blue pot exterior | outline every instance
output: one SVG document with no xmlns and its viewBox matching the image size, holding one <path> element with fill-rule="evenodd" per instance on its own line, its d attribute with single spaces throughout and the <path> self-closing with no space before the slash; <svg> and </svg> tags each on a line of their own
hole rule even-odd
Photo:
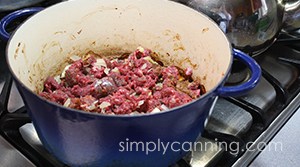
<svg viewBox="0 0 300 167">
<path fill-rule="evenodd" d="M 48 101 L 42 98 L 30 90 L 13 74 L 20 92 L 39 137 L 45 148 L 59 160 L 64 163 L 70 166 L 115 166 L 130 167 L 137 166 L 150 167 L 157 166 L 162 167 L 171 165 L 175 163 L 185 155 L 189 150 L 194 149 L 193 145 L 204 130 L 205 122 L 214 103 L 217 96 L 233 96 L 246 93 L 258 84 L 261 74 L 261 69 L 254 59 L 239 51 L 233 49 L 233 56 L 246 64 L 252 73 L 251 77 L 248 81 L 237 86 L 223 86 L 231 68 L 230 64 L 224 77 L 215 88 L 206 93 L 200 98 L 192 102 L 165 112 L 145 115 L 130 116 L 104 115 L 75 110 L 58 105 Z M 167 146 L 175 143 L 177 147 L 172 149 Z M 148 143 L 149 149 L 145 149 Z M 166 146 L 167 150 L 162 147 Z"/>
<path fill-rule="evenodd" d="M 241 60 L 248 66 L 252 73 L 251 78 L 246 82 L 240 85 L 231 87 L 223 86 L 231 68 L 230 66 L 225 76 L 215 88 L 204 95 L 200 98 L 192 102 L 165 112 L 145 115 L 129 116 L 104 115 L 75 110 L 47 101 L 25 87 L 23 83 L 13 74 L 22 97 L 41 141 L 48 151 L 56 157 L 60 161 L 70 166 L 120 166 L 124 167 L 143 166 L 149 167 L 158 166 L 168 166 L 175 163 L 187 153 L 188 149 L 193 149 L 193 144 L 204 130 L 204 123 L 207 118 L 217 96 L 232 96 L 246 93 L 258 84 L 261 74 L 261 69 L 254 59 L 239 51 L 235 50 L 233 56 Z M 171 149 L 172 142 L 176 144 L 176 148 Z M 147 151 L 146 147 L 148 143 L 149 148 Z"/>
<path fill-rule="evenodd" d="M 22 86 L 17 80 L 17 85 L 41 141 L 48 151 L 61 161 L 71 166 L 147 166 L 151 167 L 156 166 L 167 166 L 176 162 L 186 154 L 188 143 L 182 150 L 179 143 L 190 142 L 194 142 L 204 129 L 204 123 L 212 106 L 213 102 L 216 97 L 216 93 L 212 92 L 189 104 L 173 110 L 161 113 L 141 116 L 111 116 L 87 113 L 66 108 L 46 101 Z M 132 145 L 133 151 L 130 151 L 130 142 L 144 142 L 144 146 L 140 143 L 136 152 L 136 145 Z M 166 152 L 164 152 L 163 146 L 157 143 L 162 143 L 165 145 L 170 144 Z M 173 147 L 173 152 L 170 146 L 173 142 L 177 142 Z M 146 151 L 147 142 L 150 149 Z"/>
</svg>

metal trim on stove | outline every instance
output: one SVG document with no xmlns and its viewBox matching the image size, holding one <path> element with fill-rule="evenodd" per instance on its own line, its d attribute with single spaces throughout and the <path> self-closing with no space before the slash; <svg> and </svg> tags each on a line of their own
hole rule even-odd
<svg viewBox="0 0 300 167">
<path fill-rule="evenodd" d="M 299 109 L 300 103 L 299 104 L 300 99 L 300 94 L 298 94 L 290 103 L 274 120 L 266 129 L 252 144 L 245 152 L 233 165 L 233 167 L 248 166 L 253 160 L 261 151 L 259 148 L 259 143 L 264 142 L 269 142 L 274 136 L 278 131 L 278 129 L 281 129 L 282 127 L 295 112 L 298 107 Z"/>
</svg>

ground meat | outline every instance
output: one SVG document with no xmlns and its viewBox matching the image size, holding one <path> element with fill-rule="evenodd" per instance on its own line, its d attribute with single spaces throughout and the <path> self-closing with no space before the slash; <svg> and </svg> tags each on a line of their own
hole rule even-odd
<svg viewBox="0 0 300 167">
<path fill-rule="evenodd" d="M 107 114 L 130 114 L 156 112 L 165 110 L 185 104 L 205 93 L 204 86 L 192 79 L 192 70 L 189 68 L 183 70 L 175 66 L 164 66 L 162 62 L 157 59 L 158 55 L 150 50 L 139 47 L 132 53 L 125 53 L 116 58 L 109 59 L 105 58 L 100 58 L 97 54 L 90 52 L 83 58 L 77 58 L 64 69 L 61 75 L 52 77 L 48 77 L 44 83 L 44 90 L 39 94 L 44 98 L 58 103 L 67 107 L 91 112 L 95 112 Z"/>
</svg>

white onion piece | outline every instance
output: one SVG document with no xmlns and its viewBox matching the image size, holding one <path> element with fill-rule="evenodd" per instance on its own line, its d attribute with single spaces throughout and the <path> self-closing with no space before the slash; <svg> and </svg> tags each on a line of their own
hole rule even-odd
<svg viewBox="0 0 300 167">
<path fill-rule="evenodd" d="M 76 55 L 73 55 L 69 58 L 74 62 L 81 59 L 82 58 Z"/>
<path fill-rule="evenodd" d="M 153 113 L 158 113 L 162 111 L 160 109 L 156 107 L 157 108 L 155 108 L 150 112 Z"/>
<path fill-rule="evenodd" d="M 150 57 L 151 56 L 147 56 L 142 59 L 144 59 L 153 64 L 157 64 L 157 65 L 159 64 Z"/>
<path fill-rule="evenodd" d="M 162 104 L 161 107 L 163 110 L 164 111 L 169 109 L 166 105 Z"/>
<path fill-rule="evenodd" d="M 132 111 L 134 112 L 129 113 L 129 115 L 139 115 L 144 113 L 140 113 L 136 111 Z"/>
<path fill-rule="evenodd" d="M 144 100 L 140 100 L 138 103 L 138 106 L 140 106 L 144 104 Z"/>
<path fill-rule="evenodd" d="M 112 104 L 110 103 L 105 101 L 103 102 L 99 105 L 100 110 L 101 109 L 103 109 L 110 106 Z"/>
<path fill-rule="evenodd" d="M 58 75 L 54 77 L 54 78 L 59 85 L 61 82 L 60 76 Z"/>
<path fill-rule="evenodd" d="M 138 49 L 137 50 L 142 53 L 146 50 L 142 47 L 140 46 L 136 48 Z"/>
<path fill-rule="evenodd" d="M 109 68 L 105 68 L 104 71 L 105 74 L 108 75 L 110 71 L 110 69 Z"/>
<path fill-rule="evenodd" d="M 91 105 L 86 107 L 86 109 L 90 111 L 96 109 L 96 103 L 99 101 L 94 101 Z"/>
<path fill-rule="evenodd" d="M 70 64 L 66 66 L 62 72 L 60 76 L 60 78 L 65 78 L 65 74 L 68 69 L 70 68 L 71 64 Z"/>
<path fill-rule="evenodd" d="M 163 83 L 157 83 L 156 86 L 160 88 L 163 88 Z"/>
<path fill-rule="evenodd" d="M 136 92 L 134 92 L 130 95 L 133 96 L 137 95 L 136 94 Z"/>
<path fill-rule="evenodd" d="M 114 113 L 110 113 L 107 115 L 117 115 Z"/>
<path fill-rule="evenodd" d="M 93 64 L 99 68 L 101 68 L 101 66 L 106 67 L 107 67 L 107 65 L 105 61 L 103 61 L 105 60 L 100 58 L 95 60 L 97 61 Z"/>
<path fill-rule="evenodd" d="M 68 107 L 69 107 L 70 103 L 71 103 L 71 99 L 69 98 L 68 98 L 63 105 L 63 106 Z"/>
<path fill-rule="evenodd" d="M 116 67 L 111 70 L 111 71 L 116 73 L 120 73 L 119 69 Z"/>
</svg>

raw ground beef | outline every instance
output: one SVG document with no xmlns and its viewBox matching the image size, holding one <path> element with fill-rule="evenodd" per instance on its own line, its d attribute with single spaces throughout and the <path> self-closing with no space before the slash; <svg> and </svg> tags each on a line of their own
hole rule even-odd
<svg viewBox="0 0 300 167">
<path fill-rule="evenodd" d="M 78 57 L 72 57 L 72 63 L 65 68 L 61 75 L 48 77 L 44 83 L 44 89 L 40 94 L 42 97 L 68 107 L 85 111 L 109 114 L 133 114 L 154 112 L 158 112 L 182 105 L 189 102 L 205 93 L 204 87 L 198 82 L 192 80 L 192 70 L 188 68 L 184 70 L 174 66 L 163 66 L 162 62 L 156 60 L 157 54 L 148 49 L 139 47 L 132 53 L 125 53 L 114 59 L 101 58 L 101 55 L 90 52 L 82 59 Z"/>
</svg>

